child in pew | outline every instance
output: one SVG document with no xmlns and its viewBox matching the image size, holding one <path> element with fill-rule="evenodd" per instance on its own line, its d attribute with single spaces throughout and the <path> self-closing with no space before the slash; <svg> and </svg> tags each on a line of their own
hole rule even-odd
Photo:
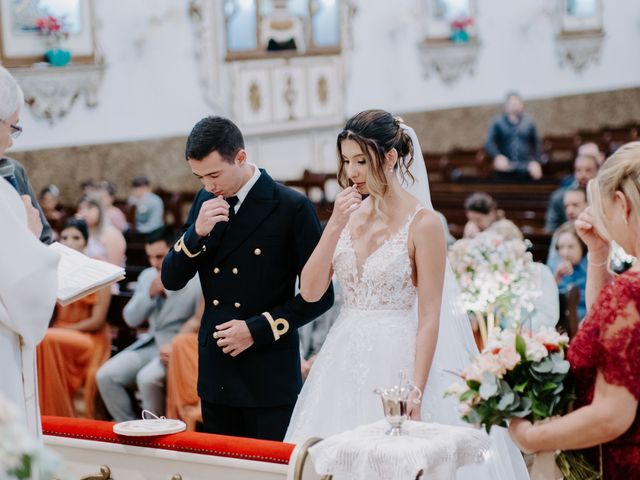
<svg viewBox="0 0 640 480">
<path fill-rule="evenodd" d="M 577 234 L 573 222 L 567 222 L 558 228 L 556 248 L 561 260 L 554 272 L 554 276 L 560 293 L 567 293 L 574 285 L 578 287 L 580 292 L 580 301 L 578 305 L 578 317 L 580 321 L 584 318 L 586 312 L 585 297 L 587 271 L 588 263 L 586 246 Z"/>
</svg>

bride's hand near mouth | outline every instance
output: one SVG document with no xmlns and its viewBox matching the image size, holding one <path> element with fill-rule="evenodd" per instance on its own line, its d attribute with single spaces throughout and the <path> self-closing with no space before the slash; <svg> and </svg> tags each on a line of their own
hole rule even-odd
<svg viewBox="0 0 640 480">
<path fill-rule="evenodd" d="M 357 187 L 354 185 L 346 188 L 336 196 L 333 211 L 328 223 L 341 230 L 345 227 L 351 215 L 360 205 L 362 201 L 362 196 L 358 191 Z"/>
<path fill-rule="evenodd" d="M 330 283 L 333 274 L 332 259 L 339 238 L 351 215 L 361 205 L 362 197 L 354 185 L 346 188 L 336 196 L 332 214 L 326 225 L 319 243 L 305 265 L 301 274 L 300 285 L 300 293 L 304 300 L 308 302 L 318 301 L 326 291 Z"/>
</svg>

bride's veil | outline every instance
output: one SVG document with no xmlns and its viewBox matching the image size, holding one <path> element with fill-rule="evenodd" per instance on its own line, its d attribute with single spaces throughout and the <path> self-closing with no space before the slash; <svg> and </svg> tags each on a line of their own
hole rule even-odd
<svg viewBox="0 0 640 480">
<path fill-rule="evenodd" d="M 446 264 L 437 345 L 427 385 L 423 396 L 422 411 L 423 420 L 454 425 L 463 425 L 458 412 L 457 403 L 453 397 L 443 398 L 445 389 L 460 378 L 456 376 L 470 364 L 473 358 L 478 352 L 471 329 L 469 319 L 460 299 L 460 290 L 450 265 L 448 258 Z M 528 474 L 521 454 L 510 439 L 507 432 L 501 428 L 493 428 L 491 436 L 494 444 L 484 467 L 468 467 L 469 478 L 478 479 L 529 479 Z M 401 126 L 412 141 L 414 159 L 409 170 L 415 181 L 405 178 L 400 180 L 405 189 L 419 200 L 421 204 L 430 210 L 434 210 L 431 199 L 426 166 L 418 139 L 414 130 L 401 122 Z M 458 478 L 464 477 L 463 472 L 468 469 L 461 469 Z"/>
</svg>

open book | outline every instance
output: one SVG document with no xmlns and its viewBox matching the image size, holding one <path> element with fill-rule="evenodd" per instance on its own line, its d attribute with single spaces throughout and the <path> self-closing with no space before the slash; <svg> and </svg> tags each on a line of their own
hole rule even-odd
<svg viewBox="0 0 640 480">
<path fill-rule="evenodd" d="M 123 268 L 109 263 L 91 258 L 58 242 L 55 242 L 48 247 L 59 253 L 60 259 L 58 270 L 58 288 L 57 299 L 59 304 L 64 306 L 124 278 L 126 273 Z"/>
</svg>

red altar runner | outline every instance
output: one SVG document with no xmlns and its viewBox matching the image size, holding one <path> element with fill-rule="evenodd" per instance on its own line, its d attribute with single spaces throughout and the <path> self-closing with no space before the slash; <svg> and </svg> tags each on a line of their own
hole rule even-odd
<svg viewBox="0 0 640 480">
<path fill-rule="evenodd" d="M 42 423 L 44 435 L 102 442 L 117 444 L 215 456 L 287 465 L 295 446 L 291 444 L 279 442 L 192 432 L 188 432 L 150 437 L 129 437 L 117 435 L 113 431 L 114 422 L 101 421 L 50 416 L 42 416 Z"/>
</svg>

